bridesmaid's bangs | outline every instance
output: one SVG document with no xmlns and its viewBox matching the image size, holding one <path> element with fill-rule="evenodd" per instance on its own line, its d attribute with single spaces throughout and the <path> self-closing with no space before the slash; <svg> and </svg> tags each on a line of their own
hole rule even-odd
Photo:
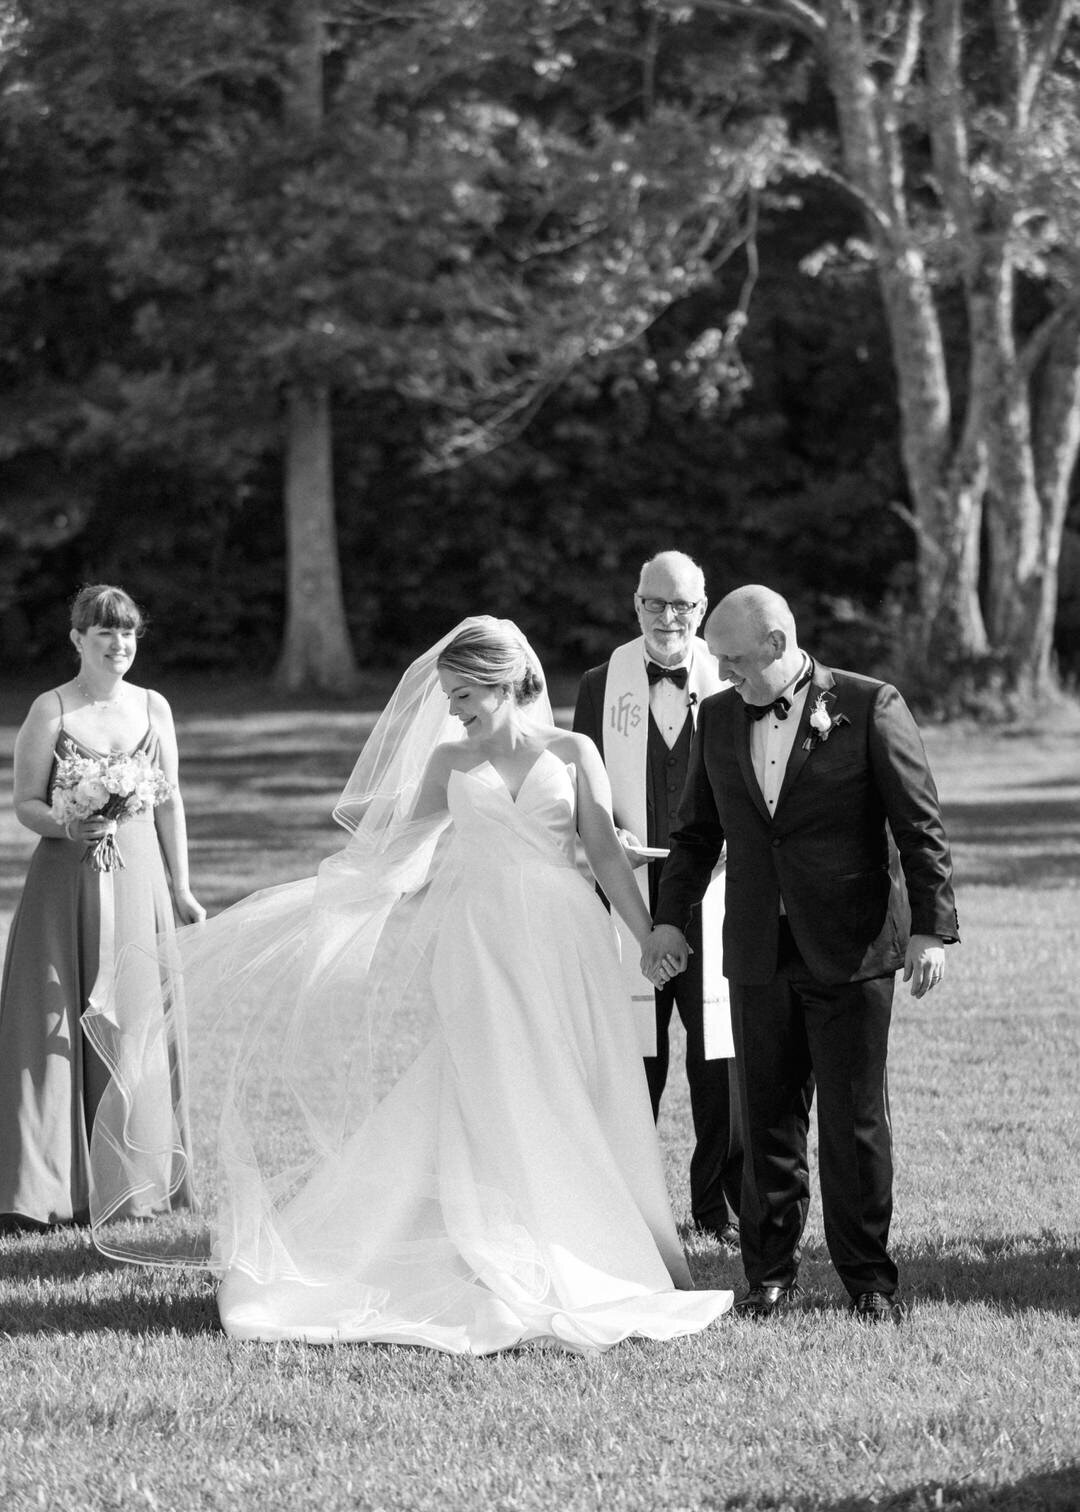
<svg viewBox="0 0 1080 1512">
<path fill-rule="evenodd" d="M 145 616 L 131 597 L 120 587 L 102 584 L 87 584 L 82 587 L 72 604 L 71 621 L 73 628 L 83 634 L 92 628 L 132 630 L 139 638 L 145 633 L 146 623 Z"/>
</svg>

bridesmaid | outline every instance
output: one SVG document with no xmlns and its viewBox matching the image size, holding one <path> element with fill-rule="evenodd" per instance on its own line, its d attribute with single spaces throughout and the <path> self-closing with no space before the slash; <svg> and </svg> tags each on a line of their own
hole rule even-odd
<svg viewBox="0 0 1080 1512">
<path fill-rule="evenodd" d="M 167 1192 L 169 1207 L 190 1204 L 186 1130 L 175 1124 L 183 1077 L 182 1041 L 172 1031 L 164 1001 L 151 1003 L 152 1033 L 160 1036 L 162 1072 L 154 1090 L 158 1107 L 121 1109 L 109 1103 L 110 1059 L 123 1054 L 125 1025 L 147 1022 L 148 995 L 160 1000 L 159 935 L 170 935 L 174 922 L 201 922 L 206 913 L 189 888 L 184 808 L 177 783 L 177 744 L 170 708 L 161 694 L 126 683 L 144 627 L 142 612 L 122 588 L 99 584 L 83 586 L 72 604 L 70 638 L 80 660 L 76 677 L 36 698 L 16 738 L 13 803 L 19 823 L 39 836 L 10 931 L 0 997 L 0 1226 L 10 1229 L 89 1221 L 90 1203 L 93 1127 L 99 1110 L 110 1109 L 107 1164 L 110 1216 L 144 1216 L 146 1191 Z M 167 800 L 121 823 L 96 817 L 59 824 L 50 808 L 58 759 L 144 752 L 172 786 Z M 124 946 L 142 947 L 147 969 L 138 973 L 138 1002 L 125 1005 L 111 992 L 113 963 Z M 115 832 L 124 865 L 114 871 L 97 871 L 86 859 L 89 844 Z"/>
</svg>

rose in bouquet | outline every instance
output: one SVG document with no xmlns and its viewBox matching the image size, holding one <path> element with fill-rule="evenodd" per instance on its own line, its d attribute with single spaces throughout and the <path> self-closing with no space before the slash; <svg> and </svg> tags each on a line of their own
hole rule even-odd
<svg viewBox="0 0 1080 1512">
<path fill-rule="evenodd" d="M 165 801 L 171 796 L 173 789 L 163 773 L 142 750 L 138 752 L 66 757 L 58 760 L 53 784 L 52 817 L 65 828 L 77 820 L 99 817 L 120 823 Z M 110 871 L 124 864 L 114 833 L 110 832 L 88 845 L 84 857 L 97 871 Z"/>
</svg>

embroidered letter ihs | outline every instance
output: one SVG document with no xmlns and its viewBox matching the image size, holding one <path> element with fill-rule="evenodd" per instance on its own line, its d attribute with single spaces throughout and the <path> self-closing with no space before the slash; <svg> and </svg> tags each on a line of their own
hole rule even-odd
<svg viewBox="0 0 1080 1512">
<path fill-rule="evenodd" d="M 640 725 L 642 717 L 642 709 L 641 704 L 633 701 L 633 694 L 625 693 L 619 699 L 618 704 L 611 707 L 611 724 L 614 731 L 624 737 L 628 736 L 631 729 L 635 729 Z"/>
</svg>

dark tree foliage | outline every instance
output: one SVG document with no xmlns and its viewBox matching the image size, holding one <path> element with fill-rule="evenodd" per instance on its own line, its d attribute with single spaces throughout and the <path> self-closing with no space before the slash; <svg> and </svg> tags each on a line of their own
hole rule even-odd
<svg viewBox="0 0 1080 1512">
<path fill-rule="evenodd" d="M 819 654 L 867 669 L 887 666 L 896 617 L 911 600 L 913 552 L 897 433 L 895 384 L 878 294 L 865 268 L 812 277 L 816 249 L 852 237 L 858 214 L 843 190 L 804 181 L 786 135 L 828 132 L 832 106 L 800 38 L 756 33 L 706 11 L 672 13 L 628 0 L 490 0 L 484 7 L 417 3 L 412 24 L 344 0 L 325 6 L 327 126 L 314 155 L 281 129 L 287 7 L 190 0 L 41 0 L 9 7 L 0 59 L 0 170 L 0 639 L 26 659 L 47 658 L 63 640 L 64 603 L 81 578 L 118 578 L 149 606 L 159 665 L 271 671 L 286 618 L 280 401 L 285 385 L 306 377 L 332 392 L 337 509 L 348 625 L 361 663 L 393 666 L 466 613 L 488 611 L 517 617 L 550 663 L 580 669 L 633 627 L 630 596 L 641 560 L 662 546 L 682 545 L 706 566 L 712 598 L 740 581 L 765 580 L 789 593 Z M 1076 604 L 1076 556 L 1066 540 L 1062 604 Z M 1061 652 L 1076 655 L 1076 610 L 1063 618 Z"/>
</svg>

